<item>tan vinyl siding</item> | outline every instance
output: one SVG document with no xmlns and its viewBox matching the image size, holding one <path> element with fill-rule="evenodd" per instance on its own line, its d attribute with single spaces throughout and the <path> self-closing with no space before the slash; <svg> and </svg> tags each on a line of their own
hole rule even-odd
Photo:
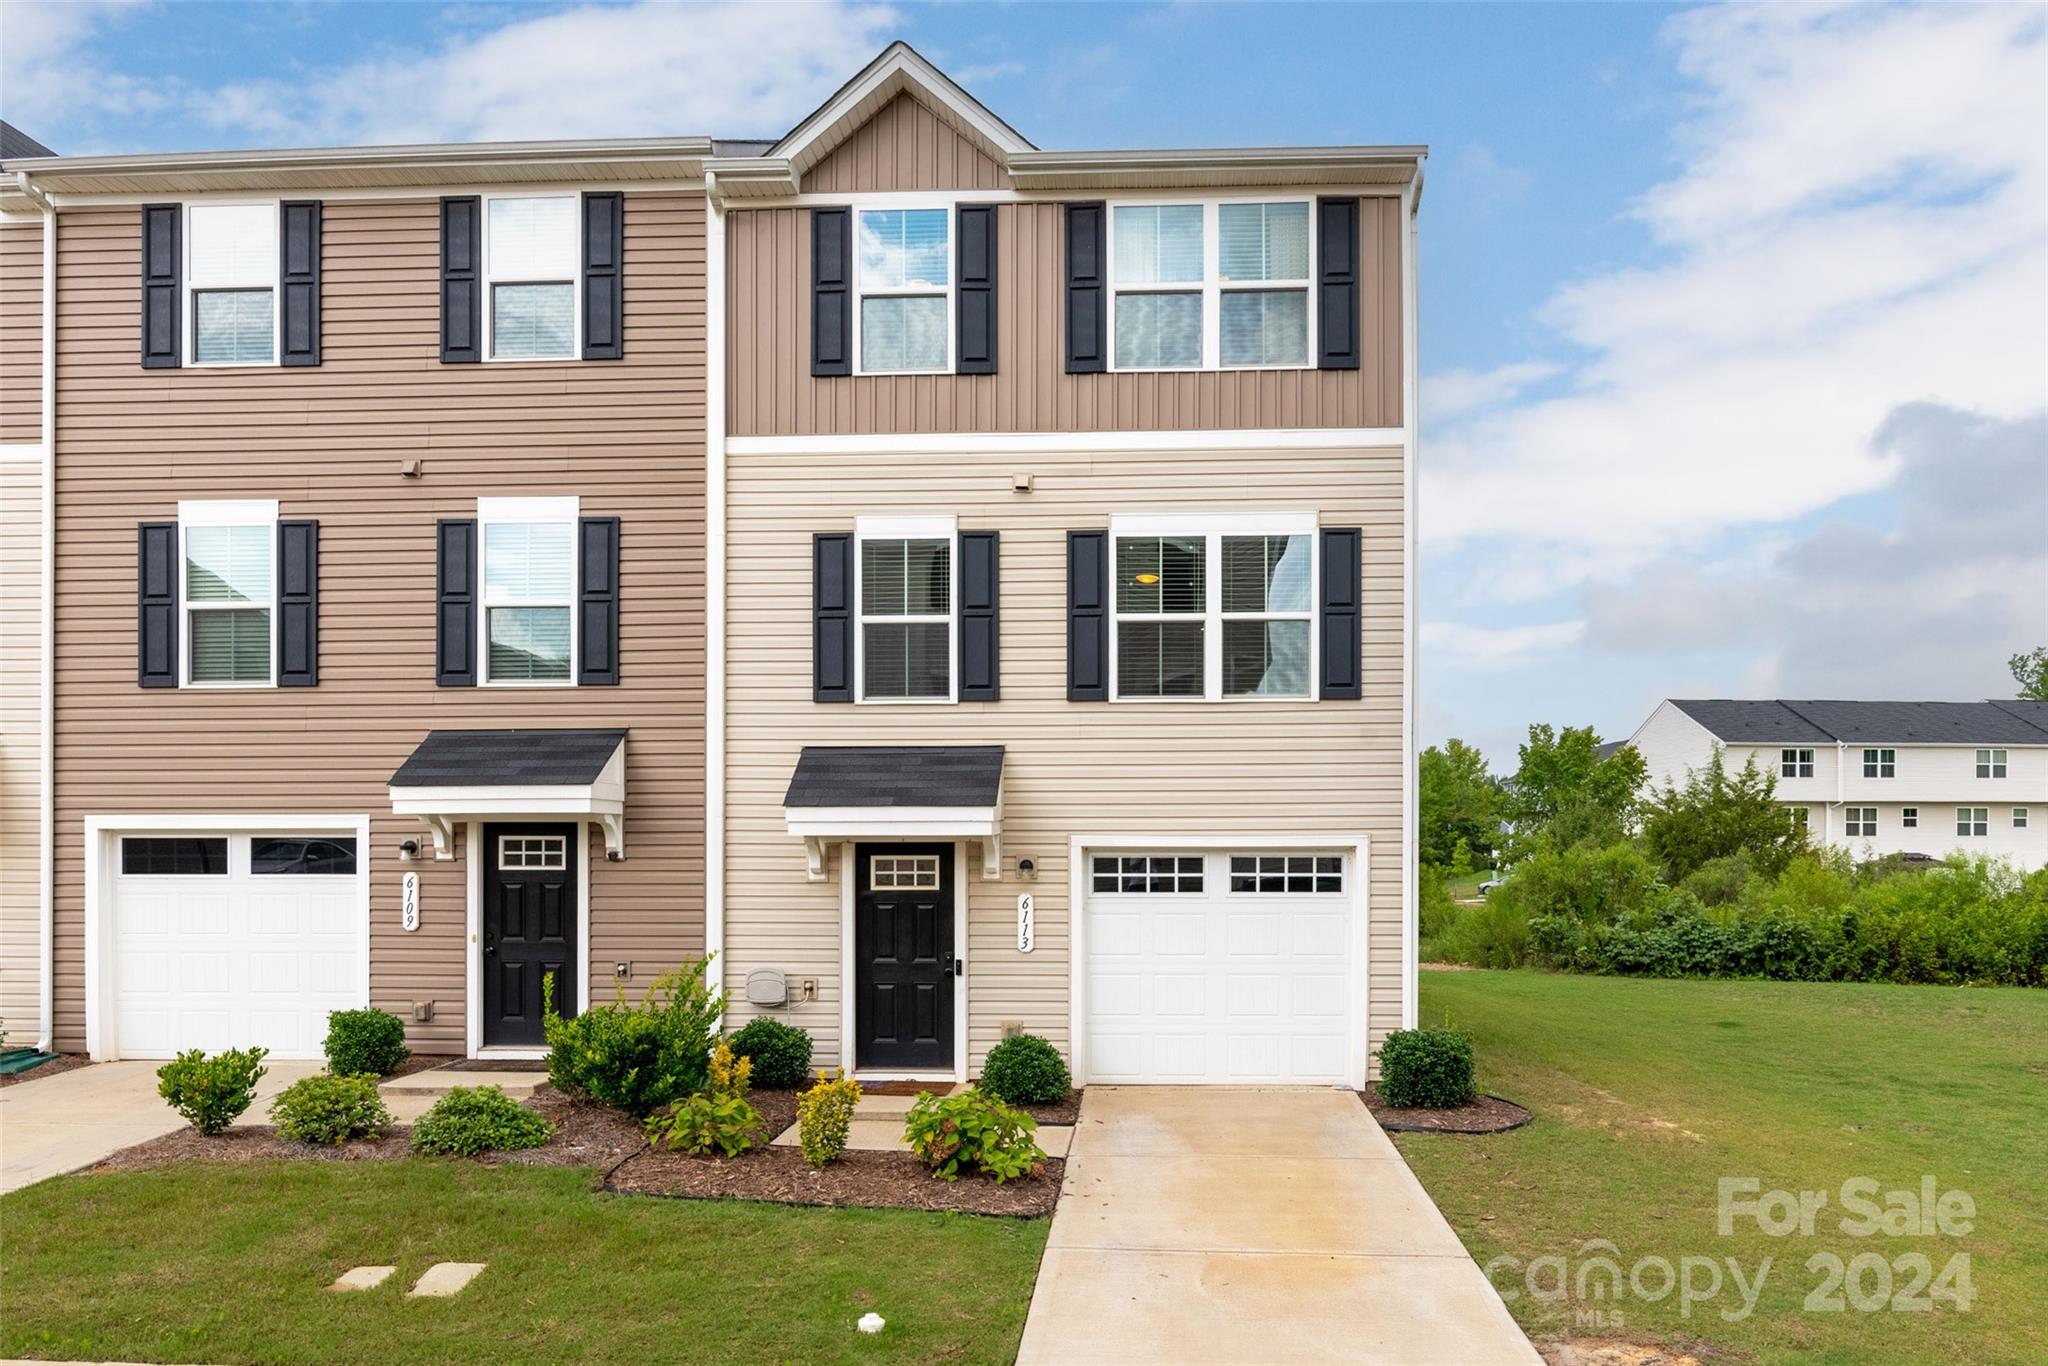
<svg viewBox="0 0 2048 1366">
<path fill-rule="evenodd" d="M 1288 370 L 1070 375 L 1064 373 L 1063 207 L 1056 203 L 1005 203 L 998 210 L 998 374 L 991 376 L 856 376 L 818 379 L 810 376 L 809 212 L 802 209 L 735 210 L 728 215 L 729 423 L 734 436 L 1014 431 L 1175 430 L 1400 426 L 1402 419 L 1400 200 L 1368 197 L 1362 201 L 1361 369 L 1349 371 Z"/>
<path fill-rule="evenodd" d="M 42 223 L 11 221 L 0 224 L 0 444 L 40 442 L 42 414 Z"/>
<path fill-rule="evenodd" d="M 408 1015 L 413 1001 L 434 1001 L 434 1022 L 409 1026 L 416 1051 L 461 1051 L 465 1016 L 465 861 L 398 863 L 399 842 L 427 836 L 419 822 L 391 816 L 386 780 L 430 728 L 629 726 L 625 863 L 592 863 L 589 958 L 593 1000 L 608 999 L 613 961 L 634 962 L 633 990 L 703 946 L 704 206 L 701 194 L 628 193 L 625 212 L 624 361 L 443 365 L 438 358 L 438 206 L 433 198 L 329 201 L 324 207 L 323 366 L 312 369 L 142 371 L 137 362 L 139 228 L 133 207 L 66 212 L 59 265 L 66 315 L 59 361 L 57 736 L 57 1018 L 61 1045 L 83 1044 L 83 822 L 86 815 L 147 812 L 371 815 L 372 1002 Z M 435 687 L 435 518 L 473 516 L 478 495 L 581 496 L 583 514 L 622 516 L 622 685 L 581 690 Z M 178 499 L 275 497 L 282 517 L 320 520 L 321 684 L 315 689 L 143 690 L 136 687 L 136 523 L 174 517 Z M 421 873 L 421 927 L 402 933 L 397 902 L 403 870 Z M 406 458 L 424 460 L 424 478 L 401 478 Z"/>
<path fill-rule="evenodd" d="M 1180 836 L 1298 833 L 1304 844 L 1363 833 L 1370 838 L 1370 1021 L 1374 1041 L 1400 1024 L 1403 629 L 1403 452 L 1398 448 L 1281 452 L 1201 451 L 1196 437 L 1186 451 L 840 458 L 824 481 L 818 456 L 731 456 L 726 984 L 741 998 L 746 972 L 763 966 L 820 979 L 820 999 L 781 1012 L 815 1036 L 821 1065 L 840 1060 L 841 856 L 824 883 L 807 882 L 802 842 L 786 834 L 781 800 L 803 744 L 998 743 L 1007 747 L 1003 802 L 1004 880 L 986 883 L 971 859 L 968 964 L 970 1066 L 976 1069 L 1005 1021 L 1018 1021 L 1069 1050 L 1069 839 L 1076 835 L 1149 832 Z M 1314 511 L 1325 526 L 1364 526 L 1364 700 L 1349 702 L 1169 704 L 1068 702 L 1065 695 L 1065 532 L 1106 526 L 1112 512 L 1183 512 Z M 943 706 L 816 704 L 811 701 L 811 535 L 853 528 L 857 515 L 957 514 L 960 528 L 1000 530 L 1002 701 Z M 1015 896 L 1026 889 L 1037 896 L 1037 946 L 1028 956 L 1015 949 Z M 1036 493 L 1010 493 L 1016 470 L 1035 473 Z M 1036 881 L 1019 881 L 1017 858 L 1036 861 Z"/>
<path fill-rule="evenodd" d="M 40 1029 L 40 783 L 41 465 L 40 449 L 15 447 L 0 452 L 0 1016 L 9 1045 L 34 1045 Z"/>
<path fill-rule="evenodd" d="M 803 176 L 802 189 L 808 193 L 842 193 L 886 191 L 1008 189 L 1013 183 L 1003 167 L 911 95 L 900 94 Z"/>
</svg>

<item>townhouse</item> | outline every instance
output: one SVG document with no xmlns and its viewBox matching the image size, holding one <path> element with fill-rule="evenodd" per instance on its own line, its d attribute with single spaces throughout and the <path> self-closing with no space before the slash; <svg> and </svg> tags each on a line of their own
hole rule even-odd
<svg viewBox="0 0 2048 1366">
<path fill-rule="evenodd" d="M 1644 756 L 1650 787 L 1684 782 L 1687 772 L 1705 766 L 1717 745 L 1732 769 L 1752 761 L 1776 778 L 1776 795 L 1818 844 L 1846 849 L 1860 859 L 1902 853 L 1941 857 L 1955 852 L 2004 858 L 2025 871 L 2048 866 L 2048 702 L 1996 699 L 1974 703 L 1801 700 L 1671 700 L 1662 702 L 1628 742 Z"/>
<path fill-rule="evenodd" d="M 542 977 L 572 1009 L 711 951 L 733 1021 L 769 1012 L 813 1033 L 819 1062 L 892 1077 L 966 1078 L 1006 1032 L 1042 1032 L 1092 1081 L 1364 1081 L 1373 1042 L 1414 1018 L 1410 750 L 1413 667 L 1414 232 L 1423 151 L 1410 147 L 1044 152 L 901 43 L 775 142 L 702 138 L 41 160 L 14 163 L 6 208 L 51 241 L 54 559 L 47 1036 L 120 1057 L 244 1041 L 315 1053 L 326 1009 L 368 1001 L 406 1016 L 416 1051 L 533 1053 Z"/>
</svg>

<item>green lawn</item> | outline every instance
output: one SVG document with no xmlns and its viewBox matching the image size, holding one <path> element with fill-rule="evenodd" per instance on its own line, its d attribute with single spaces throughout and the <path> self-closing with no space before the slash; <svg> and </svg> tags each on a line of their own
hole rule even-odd
<svg viewBox="0 0 2048 1366">
<path fill-rule="evenodd" d="M 589 1170 L 502 1168 L 411 1160 L 392 1163 L 189 1165 L 180 1169 L 53 1180 L 0 1199 L 0 1357 L 232 1362 L 629 1361 L 833 1362 L 867 1360 L 1007 1362 L 1014 1358 L 1048 1222 L 885 1211 L 811 1209 L 593 1194 Z M 406 1301 L 402 1292 L 425 1267 L 439 1260 L 488 1262 L 488 1269 L 454 1300 Z M 347 1266 L 389 1263 L 400 1270 L 375 1292 L 336 1295 L 324 1287 Z M 889 1320 L 884 1335 L 863 1338 L 853 1325 L 869 1309 Z"/>
<path fill-rule="evenodd" d="M 1509 972 L 1422 973 L 1421 1023 L 1451 1022 L 1473 1033 L 1481 1088 L 1523 1103 L 1537 1115 L 1528 1128 L 1483 1139 L 1401 1134 L 1399 1147 L 1482 1266 L 1500 1255 L 1520 1259 L 1495 1273 L 1496 1286 L 1521 1292 L 1509 1305 L 1534 1336 L 1612 1336 L 1688 1347 L 1706 1359 L 1799 1363 L 2048 1361 L 2048 991 L 1757 982 L 1667 982 Z M 1714 1259 L 1724 1275 L 1721 1293 L 1680 1310 L 1680 1296 L 1539 1302 L 1527 1291 L 1526 1265 L 1547 1254 L 1565 1257 L 1574 1281 L 1594 1239 L 1611 1241 L 1625 1270 L 1645 1257 Z M 1975 1227 L 1964 1236 L 1851 1236 L 1840 1229 L 1842 1182 L 1864 1175 L 1891 1189 L 1919 1190 L 1923 1175 L 1974 1199 Z M 1717 1232 L 1718 1180 L 1755 1177 L 1764 1190 L 1825 1191 L 1811 1235 L 1766 1236 L 1746 1217 L 1728 1237 Z M 1889 1265 L 1917 1252 L 1939 1273 L 1955 1253 L 1968 1253 L 1974 1304 L 1966 1314 L 1941 1301 L 1926 1311 L 1891 1310 L 1881 1284 L 1908 1293 L 1916 1269 Z M 1865 1312 L 1843 1291 L 1840 1310 L 1805 1308 L 1827 1273 L 1807 1259 L 1832 1253 L 1847 1264 L 1866 1253 L 1857 1288 Z M 1729 1322 L 1743 1301 L 1727 1268 L 1731 1256 L 1751 1282 L 1765 1256 L 1773 1260 L 1752 1314 Z M 1580 1311 L 1620 1309 L 1621 1327 L 1572 1326 Z M 1662 1272 L 1645 1268 L 1643 1287 L 1661 1290 Z M 1554 1285 L 1554 1265 L 1537 1271 L 1539 1287 Z M 1711 1281 L 1702 1262 L 1691 1273 L 1702 1291 Z"/>
</svg>

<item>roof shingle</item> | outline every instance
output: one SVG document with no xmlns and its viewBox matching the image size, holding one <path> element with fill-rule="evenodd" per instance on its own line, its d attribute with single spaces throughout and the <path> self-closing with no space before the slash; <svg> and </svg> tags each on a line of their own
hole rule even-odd
<svg viewBox="0 0 2048 1366">
<path fill-rule="evenodd" d="M 432 730 L 389 780 L 392 787 L 513 786 L 586 786 L 595 782 L 628 733 L 623 729 L 517 729 L 513 730 Z"/>
<path fill-rule="evenodd" d="M 784 801 L 785 807 L 994 807 L 999 799 L 1004 756 L 1003 746 L 808 746 L 803 748 Z"/>
</svg>

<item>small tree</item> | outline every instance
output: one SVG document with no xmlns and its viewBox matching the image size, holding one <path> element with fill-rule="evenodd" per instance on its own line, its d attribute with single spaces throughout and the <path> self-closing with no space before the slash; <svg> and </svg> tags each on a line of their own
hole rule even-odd
<svg viewBox="0 0 2048 1366">
<path fill-rule="evenodd" d="M 1528 742 L 1520 747 L 1520 767 L 1507 786 L 1504 811 L 1513 828 L 1507 844 L 1517 859 L 1540 847 L 1566 848 L 1587 840 L 1607 845 L 1627 836 L 1635 822 L 1647 767 L 1635 748 L 1624 745 L 1603 758 L 1599 735 L 1590 727 L 1567 727 L 1560 731 L 1544 723 L 1530 726 Z"/>
<path fill-rule="evenodd" d="M 1449 866 L 1461 841 L 1472 859 L 1491 861 L 1502 840 L 1502 783 L 1489 770 L 1481 751 L 1454 737 L 1440 747 L 1431 746 L 1418 757 L 1419 839 L 1421 861 L 1440 867 Z"/>
<path fill-rule="evenodd" d="M 1729 774 L 1721 747 L 1716 745 L 1704 770 L 1689 770 L 1683 788 L 1668 781 L 1646 807 L 1642 832 L 1643 846 L 1663 866 L 1667 880 L 1676 885 L 1712 860 L 1741 856 L 1763 877 L 1776 877 L 1806 845 L 1806 835 L 1775 797 L 1775 774 L 1758 766 L 1753 754 L 1738 773 Z"/>
<path fill-rule="evenodd" d="M 2019 699 L 2048 701 L 2048 645 L 2030 651 L 2013 655 L 2008 661 L 2010 670 L 2019 690 Z"/>
</svg>

